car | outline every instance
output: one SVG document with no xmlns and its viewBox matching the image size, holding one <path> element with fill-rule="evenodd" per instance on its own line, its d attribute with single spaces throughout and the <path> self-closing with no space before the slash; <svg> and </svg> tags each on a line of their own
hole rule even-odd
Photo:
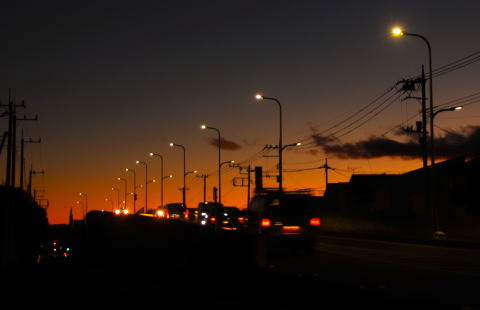
<svg viewBox="0 0 480 310">
<path fill-rule="evenodd" d="M 169 219 L 184 220 L 188 220 L 189 218 L 189 211 L 186 206 L 182 203 L 170 203 L 168 204 L 160 207 L 156 209 L 155 216 L 156 216 L 160 218 Z"/>
<path fill-rule="evenodd" d="M 299 245 L 306 249 L 313 247 L 316 235 L 321 224 L 321 219 L 316 214 L 317 198 L 305 193 L 274 192 L 260 195 L 253 197 L 248 207 L 246 218 L 241 225 L 244 231 L 253 234 L 260 236 L 270 244 L 275 246 L 286 247 Z"/>
<path fill-rule="evenodd" d="M 220 211 L 223 207 L 223 204 L 216 202 L 202 202 L 198 204 L 197 211 L 197 223 L 204 227 L 215 227 L 215 223 L 219 213 L 220 215 Z"/>
<path fill-rule="evenodd" d="M 241 212 L 240 211 L 237 207 L 231 206 L 226 206 L 221 208 L 217 216 L 218 225 L 217 227 L 224 230 L 239 230 L 240 226 L 239 220 Z"/>
</svg>

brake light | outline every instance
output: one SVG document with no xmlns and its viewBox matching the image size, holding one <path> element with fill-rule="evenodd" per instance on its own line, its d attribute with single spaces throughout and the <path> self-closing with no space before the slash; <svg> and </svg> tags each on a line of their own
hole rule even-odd
<svg viewBox="0 0 480 310">
<path fill-rule="evenodd" d="M 213 223 L 217 220 L 215 219 L 217 218 L 213 217 L 209 219 L 211 220 L 210 221 Z"/>
<path fill-rule="evenodd" d="M 245 223 L 245 218 L 243 217 L 239 217 L 238 220 L 239 223 Z"/>
<path fill-rule="evenodd" d="M 261 227 L 269 227 L 271 226 L 271 222 L 270 219 L 266 218 L 265 218 L 261 220 Z"/>
<path fill-rule="evenodd" d="M 320 218 L 311 218 L 310 221 L 310 225 L 313 226 L 320 226 L 321 223 Z"/>
<path fill-rule="evenodd" d="M 170 219 L 170 215 L 168 210 L 165 211 L 166 214 L 166 218 L 169 219 Z"/>
<path fill-rule="evenodd" d="M 188 219 L 189 215 L 189 213 L 188 208 L 185 212 L 185 218 Z"/>
</svg>

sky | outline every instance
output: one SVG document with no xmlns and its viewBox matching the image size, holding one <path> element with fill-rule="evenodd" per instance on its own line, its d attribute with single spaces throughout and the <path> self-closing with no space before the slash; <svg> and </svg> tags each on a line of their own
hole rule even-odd
<svg viewBox="0 0 480 310">
<path fill-rule="evenodd" d="M 0 4 L 0 32 L 2 39 L 0 54 L 0 101 L 6 105 L 11 88 L 11 99 L 18 104 L 25 99 L 26 109 L 19 110 L 19 117 L 38 115 L 38 121 L 20 122 L 26 138 L 42 139 L 41 144 L 26 144 L 26 165 L 46 174 L 33 176 L 33 188 L 45 191 L 43 195 L 49 201 L 48 214 L 50 224 L 66 223 L 71 208 L 75 219 L 82 218 L 81 204 L 86 200 L 79 193 L 86 192 L 88 209 L 108 210 L 117 205 L 117 187 L 123 201 L 124 185 L 117 177 L 126 178 L 129 193 L 133 191 L 133 177 L 124 168 L 135 169 L 137 185 L 145 184 L 145 167 L 135 164 L 137 160 L 146 161 L 149 179 L 160 179 L 160 159 L 148 156 L 151 151 L 164 157 L 164 175 L 173 174 L 173 178 L 164 181 L 164 202 L 182 202 L 183 158 L 181 149 L 168 147 L 170 142 L 184 145 L 186 150 L 186 170 L 207 174 L 207 200 L 212 200 L 212 187 L 218 184 L 216 133 L 210 130 L 202 131 L 200 125 L 205 124 L 219 129 L 228 149 L 222 149 L 222 161 L 234 160 L 242 166 L 262 166 L 266 176 L 275 176 L 277 160 L 275 150 L 263 150 L 266 145 L 278 145 L 279 107 L 273 100 L 257 102 L 253 95 L 260 93 L 280 100 L 283 114 L 283 144 L 302 141 L 305 145 L 284 150 L 284 187 L 289 190 L 311 189 L 313 194 L 322 195 L 325 189 L 325 159 L 334 170 L 329 170 L 329 182 L 347 182 L 353 173 L 401 173 L 422 167 L 421 158 L 399 154 L 355 153 L 354 148 L 383 138 L 403 143 L 417 140 L 398 133 L 398 126 L 415 126 L 421 106 L 416 99 L 402 100 L 408 94 L 396 93 L 396 82 L 418 75 L 423 64 L 428 72 L 427 45 L 418 38 L 407 36 L 395 38 L 389 34 L 393 26 L 400 25 L 408 32 L 424 35 L 432 45 L 433 69 L 449 64 L 480 51 L 479 1 L 402 1 L 344 1 L 26 1 Z M 480 106 L 474 99 L 460 111 L 439 114 L 435 119 L 435 133 L 448 148 L 452 136 L 457 150 L 473 145 L 480 119 Z M 480 63 L 473 61 L 468 65 L 433 79 L 434 103 L 440 105 L 480 92 L 478 81 Z M 246 187 L 233 187 L 233 178 L 244 177 L 238 168 L 225 165 L 222 171 L 222 203 L 246 208 L 247 192 Z M 203 179 L 190 173 L 187 177 L 187 205 L 194 208 L 203 199 Z M 149 208 L 160 204 L 160 182 L 148 184 Z M 0 179 L 5 180 L 5 149 L 0 156 Z M 145 205 L 144 188 L 138 188 L 137 209 Z M 277 186 L 274 177 L 266 177 L 263 182 L 268 188 Z M 7 129 L 7 118 L 0 118 L 3 131 Z M 129 196 L 126 207 L 131 210 L 133 206 Z M 380 102 L 386 103 L 371 111 Z M 351 124 L 358 117 L 365 117 Z"/>
</svg>

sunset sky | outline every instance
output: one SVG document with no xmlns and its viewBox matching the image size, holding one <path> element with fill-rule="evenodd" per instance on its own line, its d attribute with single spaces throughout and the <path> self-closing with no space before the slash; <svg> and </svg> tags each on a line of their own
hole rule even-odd
<svg viewBox="0 0 480 310">
<path fill-rule="evenodd" d="M 400 100 L 407 95 L 401 95 L 387 107 L 383 106 L 348 127 L 351 122 L 374 107 L 363 108 L 393 87 L 400 80 L 418 75 L 423 63 L 428 71 L 427 47 L 423 41 L 414 37 L 393 38 L 389 32 L 394 25 L 403 26 L 406 31 L 423 35 L 432 43 L 433 69 L 449 64 L 480 51 L 480 2 L 476 1 L 243 1 L 206 1 L 38 1 L 0 4 L 1 45 L 0 52 L 0 101 L 6 105 L 10 87 L 14 103 L 25 99 L 27 109 L 18 111 L 20 117 L 38 115 L 38 122 L 20 122 L 18 133 L 23 127 L 26 138 L 42 138 L 42 144 L 28 144 L 26 150 L 27 167 L 45 171 L 45 175 L 34 175 L 33 188 L 44 190 L 49 203 L 48 214 L 50 224 L 66 223 L 71 207 L 77 220 L 83 216 L 75 201 L 84 201 L 79 192 L 88 193 L 88 209 L 111 209 L 108 198 L 117 203 L 116 186 L 123 200 L 124 186 L 116 177 L 127 178 L 129 192 L 133 191 L 133 177 L 124 168 L 136 168 L 137 186 L 145 182 L 145 167 L 134 164 L 136 160 L 147 161 L 149 178 L 159 179 L 160 159 L 147 156 L 150 151 L 164 155 L 165 175 L 173 174 L 174 178 L 165 181 L 165 202 L 181 202 L 183 151 L 168 146 L 172 142 L 186 146 L 187 169 L 210 175 L 207 181 L 207 200 L 212 200 L 212 187 L 218 183 L 216 133 L 200 130 L 201 123 L 217 128 L 232 147 L 222 151 L 222 159 L 261 167 L 271 175 L 275 175 L 277 158 L 262 155 L 275 155 L 275 151 L 261 152 L 265 145 L 278 144 L 278 106 L 272 101 L 257 102 L 253 96 L 258 93 L 277 98 L 283 106 L 283 144 L 301 141 L 307 145 L 284 151 L 284 186 L 289 190 L 309 188 L 318 196 L 325 190 L 324 170 L 291 171 L 320 167 L 327 156 L 330 167 L 337 168 L 329 173 L 329 182 L 348 182 L 352 173 L 401 173 L 421 167 L 421 159 L 390 156 L 351 159 L 347 154 L 329 154 L 313 143 L 312 134 L 336 138 L 334 146 L 382 137 L 405 142 L 405 137 L 396 135 L 395 126 L 415 126 L 420 105 L 416 100 Z M 474 62 L 433 79 L 435 106 L 480 92 L 480 62 Z M 480 99 L 472 95 L 462 111 L 442 113 L 435 118 L 436 136 L 443 137 L 450 131 L 467 135 L 480 125 Z M 238 169 L 224 166 L 222 177 L 222 202 L 245 209 L 247 195 L 245 187 L 232 187 L 232 178 L 241 176 Z M 194 208 L 203 198 L 202 178 L 187 175 L 187 205 Z M 149 184 L 149 207 L 158 206 L 160 199 L 160 184 Z M 1 153 L 0 179 L 5 182 L 5 149 Z M 137 209 L 145 204 L 144 189 L 138 189 Z M 264 178 L 265 186 L 275 187 L 274 178 Z M 1 118 L 2 133 L 7 129 L 7 118 Z M 130 197 L 126 205 L 132 209 Z"/>
</svg>

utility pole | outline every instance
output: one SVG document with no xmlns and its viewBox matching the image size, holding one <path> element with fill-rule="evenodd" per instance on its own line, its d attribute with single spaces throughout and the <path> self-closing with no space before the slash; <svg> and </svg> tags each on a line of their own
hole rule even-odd
<svg viewBox="0 0 480 310">
<path fill-rule="evenodd" d="M 27 187 L 27 191 L 32 197 L 32 179 L 33 175 L 35 175 L 39 174 L 44 175 L 44 170 L 40 171 L 37 171 L 33 170 L 33 166 L 31 166 L 29 174 L 29 182 Z"/>
<path fill-rule="evenodd" d="M 407 132 L 418 133 L 419 135 L 419 142 L 421 146 L 422 156 L 423 168 L 427 168 L 428 164 L 428 151 L 427 124 L 426 101 L 426 88 L 425 84 L 426 79 L 425 76 L 424 67 L 422 64 L 422 73 L 420 78 L 404 80 L 397 82 L 397 84 L 403 83 L 402 90 L 409 93 L 416 90 L 415 84 L 420 84 L 421 92 L 421 97 L 415 97 L 408 95 L 405 99 L 421 99 L 421 108 L 422 120 L 421 122 L 417 122 L 417 126 L 416 130 L 410 129 L 411 128 L 403 129 Z"/>
<path fill-rule="evenodd" d="M 41 143 L 41 139 L 39 138 L 38 140 L 34 140 L 30 138 L 27 140 L 24 139 L 23 129 L 22 128 L 21 139 L 21 148 L 20 161 L 21 159 L 20 166 L 20 189 L 24 190 L 24 186 L 25 164 L 24 147 L 25 143 Z"/>
<path fill-rule="evenodd" d="M 236 187 L 247 187 L 247 209 L 250 201 L 251 183 L 251 174 L 252 170 L 250 165 L 246 166 L 248 167 L 244 167 L 238 166 L 241 175 L 247 175 L 247 177 L 235 177 L 233 180 L 233 186 Z M 247 173 L 241 171 L 247 168 Z M 245 184 L 245 180 L 246 182 L 248 184 Z"/>
<path fill-rule="evenodd" d="M 319 167 L 321 169 L 325 169 L 325 190 L 327 189 L 328 183 L 328 170 L 335 170 L 335 168 L 330 167 L 328 164 L 328 160 L 329 159 L 325 158 L 325 164 Z"/>
<path fill-rule="evenodd" d="M 8 111 L 7 113 L 9 117 L 8 132 L 7 141 L 8 145 L 7 152 L 6 178 L 5 185 L 14 187 L 16 182 L 16 141 L 17 121 L 21 121 L 38 120 L 38 115 L 34 118 L 28 118 L 25 116 L 22 118 L 16 118 L 16 108 L 21 107 L 25 108 L 25 101 L 18 105 L 14 104 L 11 97 L 11 89 L 9 89 L 9 94 L 8 105 Z"/>
<path fill-rule="evenodd" d="M 196 177 L 203 178 L 203 202 L 204 202 L 208 201 L 206 199 L 206 181 L 209 175 L 205 174 L 201 175 L 197 175 Z"/>
</svg>

